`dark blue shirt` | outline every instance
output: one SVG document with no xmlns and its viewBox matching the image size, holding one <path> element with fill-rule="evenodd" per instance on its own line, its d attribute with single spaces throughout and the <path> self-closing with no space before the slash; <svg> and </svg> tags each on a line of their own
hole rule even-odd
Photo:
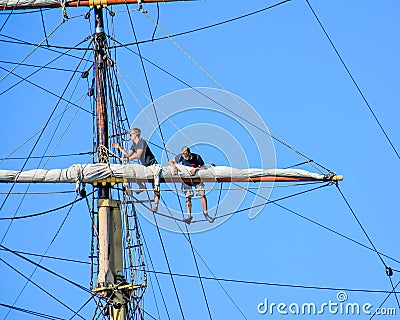
<svg viewBox="0 0 400 320">
<path fill-rule="evenodd" d="M 182 152 L 175 157 L 175 162 L 178 163 L 182 163 L 182 165 L 183 165 L 195 168 L 204 166 L 204 162 L 201 156 L 197 154 L 193 153 L 191 153 L 191 158 L 187 160 L 183 157 Z"/>
</svg>

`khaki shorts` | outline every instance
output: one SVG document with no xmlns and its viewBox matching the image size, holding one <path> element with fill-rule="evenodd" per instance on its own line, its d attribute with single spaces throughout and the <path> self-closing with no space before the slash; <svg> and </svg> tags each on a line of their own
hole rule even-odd
<svg viewBox="0 0 400 320">
<path fill-rule="evenodd" d="M 196 195 L 199 196 L 204 196 L 205 194 L 205 188 L 204 183 L 200 182 L 201 183 L 196 183 L 191 185 L 184 183 L 182 183 L 182 190 L 185 194 L 187 198 L 190 198 L 194 196 L 194 193 L 192 188 L 193 186 L 196 187 Z"/>
</svg>

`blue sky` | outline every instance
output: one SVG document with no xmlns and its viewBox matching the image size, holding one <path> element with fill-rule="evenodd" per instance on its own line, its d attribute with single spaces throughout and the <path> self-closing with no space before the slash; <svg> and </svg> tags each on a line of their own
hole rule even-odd
<svg viewBox="0 0 400 320">
<path fill-rule="evenodd" d="M 186 56 L 185 51 L 224 88 L 250 105 L 273 132 L 306 157 L 345 177 L 339 186 L 343 196 L 334 185 L 279 202 L 267 205 L 255 219 L 248 219 L 248 212 L 238 213 L 216 228 L 190 235 L 200 272 L 203 277 L 207 300 L 213 319 L 277 319 L 291 317 L 309 319 L 307 315 L 262 314 L 256 310 L 262 302 L 292 304 L 337 302 L 337 294 L 342 291 L 347 294 L 347 302 L 373 305 L 372 310 L 378 308 L 394 285 L 400 281 L 398 271 L 389 279 L 385 272 L 385 264 L 399 271 L 397 198 L 398 188 L 394 174 L 398 170 L 399 159 L 371 113 L 371 107 L 397 152 L 400 141 L 398 126 L 399 48 L 398 44 L 399 4 L 395 1 L 312 1 L 294 0 L 249 17 L 201 31 L 173 38 L 185 52 L 167 39 L 143 44 L 140 49 L 143 56 L 191 86 L 218 88 L 216 84 Z M 8 90 L 18 79 L 1 68 L 0 96 L 3 124 L 0 129 L 3 137 L 1 159 L 17 149 L 11 157 L 27 157 L 38 136 L 21 145 L 43 127 L 59 99 L 31 83 L 60 95 L 72 75 L 71 71 L 41 70 L 24 82 Z M 14 250 L 89 262 L 91 232 L 87 205 L 81 200 L 70 212 L 66 209 L 35 218 L 15 220 L 7 231 L 9 221 L 0 221 L 1 244 Z M 241 144 L 239 168 L 255 167 L 274 157 L 278 168 L 293 166 L 304 160 L 290 149 L 275 141 L 275 155 L 257 153 L 270 139 L 268 135 L 256 137 L 256 144 L 247 133 L 246 124 L 235 122 L 230 114 L 213 114 L 200 108 L 170 116 L 179 129 L 167 122 L 161 126 L 165 137 L 171 139 L 170 152 L 179 153 L 181 132 L 196 125 L 211 125 L 231 134 Z M 198 1 L 161 4 L 159 25 L 170 35 L 234 18 L 277 3 L 272 1 L 246 3 L 227 1 Z M 43 40 L 44 34 L 40 12 L 26 14 L 0 15 L 1 67 L 10 70 L 13 62 L 41 65 L 49 62 L 58 55 L 45 49 L 6 42 L 11 37 L 37 44 Z M 92 147 L 92 119 L 89 113 L 61 102 L 54 115 L 64 113 L 49 125 L 33 152 L 33 157 L 52 153 L 59 155 L 90 151 Z M 0 303 L 10 305 L 22 291 L 15 306 L 68 319 L 72 312 L 30 283 L 22 290 L 26 281 L 12 266 L 28 277 L 35 267 L 12 254 L 1 251 L 1 278 Z M 148 90 L 137 55 L 126 49 L 119 49 L 116 60 L 126 109 L 131 122 L 147 104 Z M 74 193 L 21 196 L 13 194 L 4 202 L 11 185 L 1 185 L 1 217 L 34 213 L 58 207 L 74 200 Z M 162 236 L 172 273 L 184 275 L 198 275 L 191 248 L 183 234 L 162 230 Z M 173 276 L 186 319 L 204 319 L 209 318 L 199 279 Z M 31 279 L 76 311 L 91 296 L 42 270 L 37 270 Z M 51 45 L 74 46 L 92 33 L 93 26 L 81 16 L 86 10 L 68 8 L 70 19 L 59 27 L 49 41 Z M 197 145 L 207 163 L 222 165 L 236 162 L 236 155 L 211 131 L 191 136 L 192 144 Z M 147 265 L 152 269 L 148 251 L 156 272 L 169 272 L 156 228 L 141 215 L 140 220 L 146 244 Z M 157 99 L 188 86 L 145 61 L 146 70 L 153 98 Z M 86 287 L 90 285 L 90 267 L 86 264 L 43 259 L 42 265 Z M 125 6 L 115 7 L 114 30 L 109 33 L 121 43 L 132 43 L 134 39 Z M 145 310 L 156 319 L 168 319 L 153 274 L 145 298 Z M 25 169 L 67 167 L 74 163 L 90 163 L 91 157 L 83 156 L 51 158 L 48 162 L 33 159 L 26 163 Z M 158 275 L 171 319 L 183 318 L 168 275 Z M 86 98 L 87 82 L 76 77 L 66 92 L 66 97 L 89 111 L 91 102 Z M 132 11 L 136 34 L 140 40 L 150 39 L 155 27 L 143 13 Z M 57 28 L 62 18 L 61 9 L 43 11 L 47 35 Z M 65 55 L 49 66 L 71 70 L 76 68 L 79 60 Z M 276 199 L 304 190 L 302 187 L 273 188 L 270 199 Z M 74 185 L 50 186 L 33 185 L 28 191 L 74 191 Z M 7 159 L 0 164 L 2 169 L 20 169 L 25 161 Z M 400 312 L 397 300 L 392 293 L 383 306 Z M 35 319 L 30 315 L 12 310 L 6 319 Z M 25 77 L 38 68 L 19 66 L 14 72 Z M 313 317 L 327 319 L 348 317 L 326 311 Z M 307 3 L 309 2 L 348 70 L 344 66 Z M 91 317 L 95 306 L 92 302 L 80 312 L 83 317 Z M 152 19 L 157 19 L 156 5 L 144 5 Z M 142 121 L 140 125 L 146 138 L 154 127 Z M 216 206 L 218 191 L 210 191 L 209 206 Z M 175 207 L 174 198 L 165 191 L 162 198 Z M 165 157 L 159 148 L 154 148 L 156 156 L 165 163 Z M 364 231 L 382 256 L 363 246 L 372 247 Z M 155 133 L 149 141 L 161 145 L 161 139 Z M 24 192 L 28 186 L 15 186 L 12 192 Z M 83 62 L 78 71 L 89 69 L 89 62 Z M 8 308 L 0 307 L 0 318 L 4 318 Z M 355 319 L 370 319 L 371 315 L 359 314 Z M 245 199 L 242 208 L 251 205 L 251 199 Z M 194 199 L 194 210 L 200 210 L 200 203 Z M 389 319 L 395 316 L 375 316 L 375 318 Z M 70 52 L 81 57 L 81 51 L 74 50 Z M 165 35 L 158 29 L 156 37 Z M 301 167 L 313 171 L 313 166 Z"/>
</svg>

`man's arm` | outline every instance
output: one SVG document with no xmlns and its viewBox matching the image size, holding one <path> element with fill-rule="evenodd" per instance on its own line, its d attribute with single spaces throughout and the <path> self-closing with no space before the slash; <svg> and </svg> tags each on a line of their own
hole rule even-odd
<svg viewBox="0 0 400 320">
<path fill-rule="evenodd" d="M 190 173 L 191 175 L 195 175 L 195 174 L 197 171 L 206 169 L 206 165 L 202 165 L 204 166 L 193 168 L 191 169 Z"/>
<path fill-rule="evenodd" d="M 113 143 L 112 146 L 117 149 L 119 149 L 122 154 L 129 160 L 131 156 L 133 153 L 133 151 L 131 150 L 127 150 L 129 151 L 124 150 L 118 143 Z M 121 157 L 120 160 L 123 161 L 124 159 L 124 157 Z"/>
<path fill-rule="evenodd" d="M 168 163 L 169 165 L 173 167 L 174 174 L 177 174 L 179 170 L 178 169 L 176 165 L 175 166 L 176 161 L 175 158 L 172 158 Z"/>
<path fill-rule="evenodd" d="M 131 153 L 128 157 L 127 155 L 127 158 L 128 160 L 132 160 L 140 158 L 143 152 L 143 149 L 137 149 L 136 153 L 132 155 L 133 151 L 131 150 L 130 149 Z"/>
<path fill-rule="evenodd" d="M 193 177 L 197 171 L 206 169 L 206 166 L 202 158 L 200 157 L 202 156 L 197 155 L 197 162 L 199 166 L 199 167 L 192 168 L 190 172 L 190 173 Z"/>
</svg>

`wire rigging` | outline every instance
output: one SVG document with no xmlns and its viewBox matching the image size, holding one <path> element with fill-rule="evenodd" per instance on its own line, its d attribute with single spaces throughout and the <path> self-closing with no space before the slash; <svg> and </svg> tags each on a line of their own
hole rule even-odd
<svg viewBox="0 0 400 320">
<path fill-rule="evenodd" d="M 21 251 L 15 250 L 11 250 L 14 252 L 24 255 L 39 257 L 43 258 L 56 260 L 60 261 L 71 262 L 81 264 L 90 264 L 90 262 L 83 261 L 72 259 L 58 257 L 41 254 L 38 254 Z M 3 248 L 0 248 L 0 250 L 5 251 L 3 250 L 7 250 Z"/>
<path fill-rule="evenodd" d="M 66 102 L 72 105 L 73 106 L 78 108 L 87 113 L 92 114 L 91 112 L 74 103 L 70 101 L 69 101 L 62 96 L 56 94 L 42 86 L 39 85 L 31 81 L 26 79 L 24 81 L 40 89 L 45 92 L 46 92 L 62 101 Z M 24 78 L 20 76 L 13 72 L 12 73 L 13 75 L 21 79 L 23 79 Z M 3 67 L 0 66 L 0 70 L 1 69 L 5 71 L 9 71 Z"/>
<path fill-rule="evenodd" d="M 235 307 L 241 314 L 245 319 L 247 319 L 243 312 L 236 303 L 224 287 L 219 281 L 217 281 L 219 285 L 223 290 Z M 191 247 L 193 251 L 200 259 L 206 267 L 211 274 L 215 277 L 215 275 L 204 259 L 200 254 L 197 249 L 193 246 L 191 242 L 190 243 Z M 178 224 L 175 219 L 175 222 L 178 228 L 185 239 L 189 242 L 189 239 L 188 234 L 189 236 L 187 225 L 186 228 L 186 232 L 184 232 L 179 224 Z M 201 276 L 198 271 L 198 276 L 200 277 Z M 168 206 L 166 206 L 168 210 L 169 211 L 170 211 Z M 172 213 L 170 212 L 170 216 L 172 217 Z M 155 270 L 154 268 L 153 266 L 153 270 Z"/>
<path fill-rule="evenodd" d="M 388 294 L 393 293 L 397 294 L 396 293 L 395 289 L 399 283 L 394 287 L 391 278 L 390 280 L 392 284 L 393 290 L 389 292 L 387 291 L 366 291 L 355 289 L 340 289 L 319 287 L 303 286 L 290 285 L 276 284 L 271 284 L 264 282 L 265 283 L 260 282 L 256 282 L 237 280 L 236 281 L 232 280 L 217 278 L 213 278 L 201 276 L 197 263 L 197 261 L 195 257 L 195 251 L 197 252 L 193 246 L 190 237 L 189 232 L 188 235 L 188 240 L 190 244 L 195 261 L 197 270 L 197 276 L 184 275 L 172 273 L 170 267 L 164 246 L 163 242 L 162 245 L 162 249 L 163 247 L 165 257 L 167 261 L 169 272 L 170 273 L 156 272 L 154 269 L 154 265 L 152 271 L 148 271 L 148 272 L 152 272 L 155 274 L 166 274 L 170 276 L 174 285 L 174 286 L 177 296 L 179 304 L 180 304 L 179 298 L 176 290 L 174 281 L 173 276 L 178 276 L 191 277 L 199 279 L 201 284 L 209 313 L 210 318 L 211 320 L 211 315 L 209 307 L 208 309 L 208 304 L 204 289 L 202 279 L 206 280 L 229 281 L 241 283 L 246 283 L 257 284 L 270 285 L 285 286 L 299 288 L 313 289 L 332 290 L 343 290 L 352 291 L 373 292 L 379 292 L 390 293 Z M 343 237 L 361 245 L 367 248 L 376 252 L 381 260 L 384 264 L 386 266 L 381 256 L 386 256 L 377 251 L 377 250 L 369 237 L 351 208 L 347 201 L 338 187 L 339 192 L 341 193 L 349 208 L 370 242 L 373 248 L 373 249 L 362 244 L 343 235 L 321 225 L 309 219 L 304 217 L 305 219 L 325 228 L 326 229 L 331 231 Z M 140 50 L 139 51 L 139 56 L 140 56 L 143 68 L 150 93 L 151 98 L 150 98 L 154 108 L 154 112 L 157 114 L 151 93 L 149 84 L 143 62 L 142 57 Z M 389 137 L 386 134 L 382 127 L 381 128 L 385 134 L 386 137 L 399 158 L 400 160 L 400 158 L 396 150 L 390 141 Z M 269 201 L 269 202 L 277 205 L 281 207 L 282 207 L 276 203 L 274 202 L 276 201 L 283 200 L 281 199 L 275 199 L 277 200 Z M 157 224 L 157 222 L 156 222 L 157 228 L 161 242 L 162 242 L 161 234 Z M 15 219 L 27 218 L 33 216 L 26 216 L 24 217 L 16 217 Z M 378 120 L 375 116 L 372 110 L 372 108 L 370 108 L 370 110 L 378 122 L 379 126 L 380 124 Z M 154 317 L 149 314 L 143 309 L 144 312 L 152 318 L 155 319 Z M 160 124 L 158 124 L 161 135 L 162 137 L 162 134 Z M 0 220 L 5 220 L 10 219 L 12 218 L 0 218 Z M 364 99 L 365 99 L 361 92 L 356 83 L 355 84 L 359 90 Z M 280 3 L 281 4 L 287 2 L 291 0 L 287 0 Z M 4 248 L 1 250 L 9 250 L 4 247 L 4 246 L 0 246 Z M 183 312 L 182 307 L 181 308 L 182 316 L 184 319 Z M 164 150 L 166 147 L 164 141 L 164 139 L 162 139 L 164 144 Z M 138 42 L 135 38 L 136 42 L 135 44 L 139 44 L 141 42 Z M 148 40 L 148 41 L 159 40 L 157 39 L 153 39 L 152 40 Z M 349 72 L 346 66 L 345 64 L 345 69 Z M 27 159 L 31 159 L 35 157 L 29 157 Z M 4 201 L 0 209 L 0 211 L 4 204 Z M 155 30 L 152 37 L 153 38 L 155 34 Z M 312 162 L 312 160 L 307 158 L 309 160 L 311 160 L 307 162 Z M 354 80 L 350 73 L 350 77 Z M 365 101 L 367 104 L 369 108 L 369 106 L 367 101 Z M 115 118 L 119 117 L 120 116 L 116 115 Z M 115 131 L 119 130 L 120 129 L 116 128 Z M 261 205 L 266 205 L 268 202 L 263 204 Z M 156 221 L 156 219 L 154 215 L 154 220 Z M 55 319 L 60 319 L 62 318 L 53 318 Z M 156 24 L 158 25 L 158 19 Z M 23 65 L 21 63 L 17 65 Z M 144 57 L 143 59 L 147 61 Z M 222 184 L 221 186 L 221 191 L 222 189 Z M 247 209 L 249 208 L 245 209 L 243 210 L 249 210 Z M 286 210 L 289 210 L 287 209 L 283 207 Z M 399 304 L 399 301 L 396 302 Z M 259 11 L 257 13 L 261 11 L 259 9 Z M 47 42 L 47 38 L 46 36 L 46 40 Z M 164 39 L 166 38 L 168 37 L 164 37 Z M 57 208 L 57 210 L 59 209 L 61 208 Z M 45 213 L 41 213 L 39 214 L 43 214 Z M 397 300 L 397 296 L 396 294 L 396 298 Z M 343 60 L 342 63 L 344 64 Z M 277 138 L 272 137 L 275 139 Z M 325 169 L 327 168 L 322 167 Z M 80 201 L 81 199 L 77 200 Z M 71 202 L 70 204 L 67 205 L 71 205 Z M 51 210 L 54 211 L 55 209 Z M 292 212 L 291 210 L 288 211 Z M 88 303 L 90 300 L 89 298 Z M 8 193 L 11 194 L 11 192 Z M 267 9 L 262 9 L 265 10 Z M 245 16 L 240 16 L 243 17 Z M 133 24 L 132 27 L 133 29 Z M 1 28 L 0 31 L 1 33 Z M 172 37 L 174 36 L 169 36 Z M 138 48 L 139 50 L 139 45 Z M 399 307 L 400 309 L 400 304 Z M 168 317 L 169 319 L 169 314 Z M 136 34 L 135 37 L 136 38 Z"/>
<path fill-rule="evenodd" d="M 67 51 L 59 54 L 59 55 L 48 62 L 43 66 L 38 67 L 35 71 L 24 77 L 19 77 L 21 81 L 19 81 L 7 88 L 3 90 L 0 94 L 1 95 L 9 91 L 28 79 L 51 64 L 67 55 L 67 53 L 72 50 Z M 88 50 L 89 49 L 85 50 L 84 54 L 81 60 L 83 60 L 88 51 Z M 15 63 L 15 68 L 20 66 L 22 65 L 21 63 L 17 63 L 16 65 Z M 85 41 L 86 43 L 86 38 L 85 40 L 83 40 L 75 46 L 77 46 Z M 10 71 L 15 75 L 14 70 Z M 76 70 L 75 70 L 71 72 L 76 72 Z"/>
<path fill-rule="evenodd" d="M 383 290 L 373 289 L 349 288 L 345 288 L 322 286 L 311 286 L 291 284 L 277 283 L 267 282 L 261 281 L 241 280 L 237 279 L 221 278 L 220 277 L 216 278 L 212 277 L 202 276 L 203 280 L 214 280 L 218 281 L 227 282 L 258 285 L 270 286 L 285 287 L 303 289 L 308 289 L 332 291 L 344 291 L 353 292 L 376 293 L 400 293 L 400 292 Z M 175 273 L 172 275 L 179 277 L 194 278 L 198 277 L 195 275 L 183 274 L 179 273 Z M 169 272 L 158 271 L 154 271 L 148 270 L 149 273 L 156 273 L 165 275 L 169 275 Z"/>
<path fill-rule="evenodd" d="M 35 311 L 22 308 L 9 305 L 8 304 L 0 303 L 0 306 L 8 308 L 13 310 L 22 312 L 28 314 L 33 315 L 39 317 L 43 319 L 56 320 L 67 320 L 67 318 L 62 318 L 55 316 L 51 316 L 51 315 L 38 312 Z"/>
<path fill-rule="evenodd" d="M 400 284 L 400 280 L 393 289 L 393 290 L 394 291 L 389 292 L 388 294 L 379 306 L 378 309 L 380 309 L 391 295 L 393 293 L 394 293 L 395 290 L 394 289 L 398 287 L 397 286 Z M 374 312 L 374 313 L 370 318 L 370 320 L 376 315 L 376 312 Z"/>
<path fill-rule="evenodd" d="M 327 32 L 320 20 L 316 14 L 309 1 L 310 0 L 306 0 L 307 3 L 317 21 L 335 52 L 353 83 L 367 106 L 369 110 L 379 127 L 386 139 L 395 153 L 398 159 L 400 160 L 400 155 L 391 140 L 372 108 L 359 86 L 356 81 L 346 64 L 340 54 Z"/>
<path fill-rule="evenodd" d="M 337 184 L 337 188 L 340 194 L 351 212 L 366 237 L 370 243 L 373 249 L 374 250 L 384 266 L 387 271 L 388 266 L 387 266 L 378 250 L 376 248 L 371 239 L 368 235 L 365 229 L 362 225 L 348 201 L 340 189 L 338 185 Z M 399 301 L 397 297 L 397 293 L 395 292 L 395 288 L 392 281 L 391 277 L 389 275 L 389 280 L 394 293 L 395 293 L 395 297 L 400 310 L 400 305 Z"/>
<path fill-rule="evenodd" d="M 185 35 L 212 28 L 232 22 L 243 19 L 256 14 L 261 13 L 265 11 L 281 5 L 291 1 L 293 0 L 286 0 L 276 4 L 245 14 L 237 17 L 226 20 L 216 23 L 202 27 L 170 35 L 169 37 L 177 37 L 180 36 Z M 128 43 L 124 45 L 120 44 L 120 45 L 116 47 L 119 47 L 131 46 L 139 44 L 143 44 L 156 41 L 168 39 L 169 38 L 166 36 L 163 37 L 153 38 L 132 43 Z"/>
<path fill-rule="evenodd" d="M 25 63 L 21 63 L 10 61 L 0 60 L 0 63 L 15 65 L 19 64 L 20 66 L 38 68 L 50 70 L 57 71 L 70 72 L 74 72 L 74 70 L 70 69 L 61 68 L 57 67 L 51 67 L 43 65 L 38 65 Z"/>
<path fill-rule="evenodd" d="M 335 234 L 358 245 L 375 252 L 375 250 L 374 249 L 343 234 L 330 228 L 319 223 L 318 222 L 304 216 L 293 210 L 283 206 L 275 202 L 274 205 L 275 205 L 301 218 L 318 226 Z M 380 255 L 385 257 L 395 262 L 400 263 L 400 260 L 391 257 L 381 252 L 379 252 Z"/>
<path fill-rule="evenodd" d="M 62 25 L 65 21 L 63 19 L 56 28 L 44 39 L 37 45 L 36 45 L 34 49 L 25 56 L 20 62 L 21 63 L 22 63 L 30 57 L 40 46 L 44 41 L 47 41 L 47 39 L 56 33 L 56 32 Z M 19 63 L 16 65 L 10 70 L 1 78 L 0 77 L 0 82 L 1 82 L 6 79 L 9 75 L 13 73 L 14 70 L 18 68 L 20 64 Z"/>
<path fill-rule="evenodd" d="M 270 137 L 279 143 L 291 149 L 300 156 L 307 160 L 308 163 L 317 165 L 328 172 L 332 171 L 321 164 L 309 158 L 305 155 L 300 152 L 283 140 L 267 131 L 248 120 L 244 118 L 230 109 L 205 94 L 198 89 L 192 86 L 188 83 L 174 75 L 165 69 L 159 66 L 150 60 L 142 56 L 141 55 L 141 59 L 142 59 L 163 72 L 174 79 L 208 99 L 214 103 L 218 105 L 231 114 L 233 114 L 242 120 L 263 133 Z M 128 47 L 124 46 L 126 49 L 134 54 L 139 56 L 140 55 Z M 116 42 L 121 44 L 119 41 L 115 40 Z"/>
<path fill-rule="evenodd" d="M 207 309 L 210 320 L 212 320 L 212 317 L 210 308 L 205 290 L 204 286 L 203 281 L 201 278 L 200 270 L 198 264 L 195 253 L 194 248 L 188 228 L 187 224 L 185 224 L 187 237 L 188 242 L 189 242 L 192 253 L 193 258 L 195 263 L 197 273 L 201 287 L 203 295 Z"/>
<path fill-rule="evenodd" d="M 140 49 L 139 45 L 137 45 L 138 55 L 139 56 L 142 68 L 146 81 L 149 93 L 151 99 L 154 112 L 158 125 L 159 133 L 164 145 L 164 149 L 166 149 L 166 145 L 162 130 L 159 121 L 158 116 L 154 102 L 150 85 L 146 70 L 143 59 Z M 159 238 L 161 243 L 165 258 L 169 271 L 171 271 L 170 264 L 167 255 L 165 247 L 161 234 L 154 212 L 153 213 L 154 221 L 155 221 Z M 175 282 L 173 277 L 171 275 L 171 281 L 173 285 L 178 304 L 179 306 L 182 319 L 185 319 L 184 313 Z M 133 34 L 136 42 L 137 42 L 137 38 L 136 33 L 131 15 L 128 10 L 128 14 Z"/>
<path fill-rule="evenodd" d="M 248 207 L 247 208 L 239 209 L 229 213 L 224 214 L 216 218 L 219 219 L 223 218 L 225 217 L 234 215 L 245 211 L 264 206 L 271 203 L 272 204 L 276 202 L 280 201 L 297 196 L 303 194 L 311 192 L 331 185 L 328 183 L 306 190 L 302 191 L 289 195 L 279 198 L 272 200 L 266 200 L 266 202 Z"/>
<path fill-rule="evenodd" d="M 71 205 L 69 209 L 59 227 L 46 249 L 43 255 L 47 254 L 48 251 L 52 245 L 59 234 L 69 215 L 73 207 L 73 205 Z M 15 305 L 19 299 L 34 275 L 38 268 L 36 265 L 34 269 L 31 273 L 24 285 L 15 299 L 13 305 Z M 40 265 L 43 260 L 42 256 L 37 264 L 38 265 Z M 10 312 L 8 312 L 5 318 L 5 319 L 8 317 L 9 313 Z"/>
<path fill-rule="evenodd" d="M 89 151 L 90 152 L 80 152 L 76 153 L 62 154 L 54 155 L 50 154 L 41 156 L 31 156 L 30 159 L 37 159 L 52 158 L 56 158 L 63 157 L 61 158 L 67 157 L 78 156 L 93 155 L 93 152 Z M 24 160 L 27 158 L 25 157 L 6 157 L 4 158 L 0 158 L 0 161 L 11 160 Z"/>
<path fill-rule="evenodd" d="M 171 320 L 165 299 L 161 287 L 157 274 L 154 273 L 158 288 L 160 293 L 164 308 L 167 314 L 168 319 Z M 145 237 L 143 237 L 144 241 L 144 246 L 147 253 L 147 255 L 150 261 L 150 265 L 151 265 L 153 272 L 155 269 L 154 264 L 149 251 L 147 242 L 146 241 Z M 143 235 L 143 232 L 140 226 L 140 231 Z M 158 312 L 158 307 L 157 310 Z"/>
<path fill-rule="evenodd" d="M 0 243 L 0 247 L 8 252 L 9 252 L 30 263 L 51 274 L 61 279 L 62 279 L 76 287 L 90 294 L 91 294 L 91 291 L 85 287 L 63 276 L 62 276 L 48 268 L 47 268 L 28 258 L 8 248 L 1 244 Z"/>
<path fill-rule="evenodd" d="M 43 12 L 42 8 L 40 8 L 40 12 L 41 20 L 43 28 L 44 34 L 46 40 L 46 44 L 47 46 L 49 45 L 48 38 L 46 30 L 45 23 L 44 19 Z"/>
<path fill-rule="evenodd" d="M 29 160 L 37 146 L 46 129 L 54 115 L 66 92 L 79 67 L 82 62 L 82 60 L 80 60 L 75 70 L 75 71 L 69 79 L 66 86 L 49 116 L 44 126 L 34 144 L 29 153 L 27 158 L 24 162 L 20 170 L 18 171 L 23 171 Z M 9 197 L 9 193 L 3 201 L 0 207 L 0 211 L 2 210 Z M 12 191 L 15 186 L 16 183 L 14 182 L 11 187 L 9 191 L 10 192 Z"/>
<path fill-rule="evenodd" d="M 80 201 L 84 199 L 85 198 L 78 198 L 73 201 L 66 204 L 53 209 L 48 210 L 37 213 L 35 213 L 27 215 L 20 216 L 6 217 L 1 217 L 0 220 L 16 220 L 30 218 L 39 216 L 54 212 L 65 208 L 71 206 Z M 91 192 L 88 196 L 94 193 L 95 192 Z"/>
<path fill-rule="evenodd" d="M 21 272 L 15 268 L 11 265 L 1 258 L 0 259 L 1 263 L 2 262 L 12 269 L 17 273 L 24 278 L 30 283 L 31 283 L 52 298 L 60 304 L 72 312 L 75 313 L 75 312 L 76 311 L 71 308 L 61 300 L 56 297 L 45 289 L 32 280 L 27 277 Z M 79 315 L 78 315 L 80 318 L 85 320 L 86 319 Z M 12 309 L 9 309 L 9 313 L 11 310 Z"/>
<path fill-rule="evenodd" d="M 382 263 L 385 267 L 387 267 L 386 263 L 384 261 L 381 256 L 381 255 L 377 249 L 376 248 L 368 234 L 355 213 L 350 204 L 344 195 L 339 186 L 340 185 L 336 185 L 337 187 L 337 189 L 345 202 L 350 211 L 360 227 L 366 237 L 370 243 L 373 249 L 376 253 Z"/>
</svg>

